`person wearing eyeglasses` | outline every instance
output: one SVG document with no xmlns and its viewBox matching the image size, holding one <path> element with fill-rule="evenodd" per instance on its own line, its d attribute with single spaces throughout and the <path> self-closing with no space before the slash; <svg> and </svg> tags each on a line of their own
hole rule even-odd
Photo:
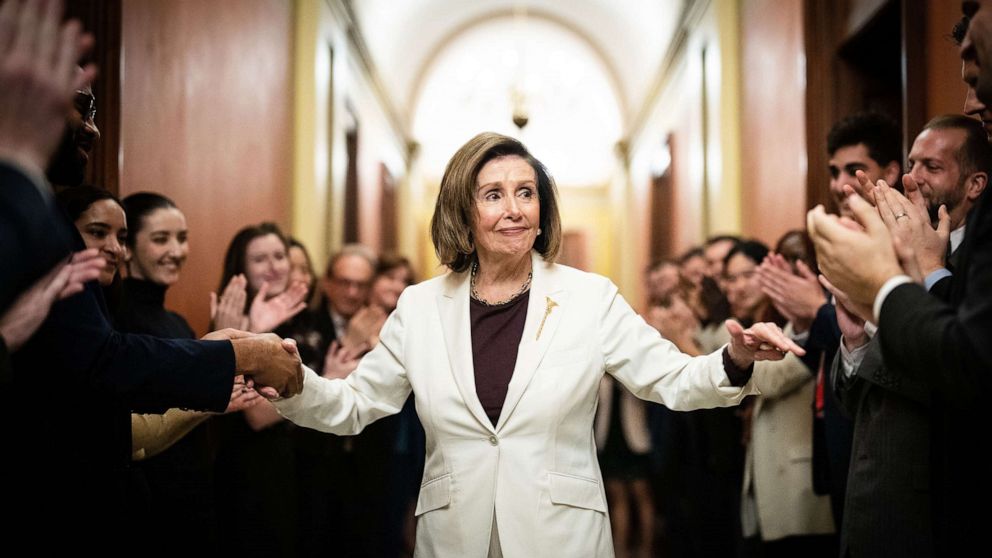
<svg viewBox="0 0 992 558">
<path fill-rule="evenodd" d="M 103 553 L 117 554 L 127 545 L 119 526 L 126 524 L 128 470 L 131 458 L 131 410 L 147 412 L 174 407 L 220 411 L 228 405 L 236 374 L 244 373 L 286 395 L 299 391 L 302 371 L 299 355 L 275 335 L 253 336 L 237 331 L 213 332 L 204 340 L 175 340 L 119 333 L 111 328 L 107 306 L 98 284 L 90 280 L 80 294 L 55 303 L 43 325 L 10 358 L 10 384 L 3 382 L 4 392 L 20 394 L 9 399 L 2 417 L 5 457 L 0 473 L 8 480 L 4 494 L 5 532 L 30 541 L 34 552 L 52 554 L 68 549 L 100 548 Z M 57 0 L 13 2 L 0 3 L 0 210 L 0 247 L 5 265 L 0 282 L 0 309 L 74 251 L 85 249 L 82 239 L 67 215 L 55 206 L 52 185 L 78 187 L 98 134 L 88 84 L 96 73 L 92 64 L 78 69 L 77 62 L 92 43 L 92 37 L 82 34 L 78 22 L 62 23 L 62 3 Z"/>
<path fill-rule="evenodd" d="M 65 131 L 47 172 L 49 180 L 57 190 L 81 183 L 84 179 L 85 170 L 91 156 L 95 143 L 102 137 L 95 121 L 96 113 L 96 100 L 91 88 L 88 84 L 75 91 L 72 104 L 67 116 Z"/>
</svg>

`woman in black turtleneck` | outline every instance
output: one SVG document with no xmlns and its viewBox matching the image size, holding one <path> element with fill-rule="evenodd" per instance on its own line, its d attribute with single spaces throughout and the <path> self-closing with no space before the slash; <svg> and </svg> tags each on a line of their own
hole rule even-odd
<svg viewBox="0 0 992 558">
<path fill-rule="evenodd" d="M 187 226 L 184 214 L 167 198 L 158 194 L 144 192 L 131 195 L 123 200 L 129 230 L 127 266 L 128 276 L 123 282 L 124 295 L 115 317 L 119 329 L 129 332 L 147 334 L 170 338 L 195 338 L 195 333 L 182 316 L 165 308 L 164 300 L 167 289 L 178 281 L 182 267 L 188 256 Z"/>
<path fill-rule="evenodd" d="M 207 554 L 220 550 L 214 501 L 212 436 L 205 416 L 189 417 L 187 411 L 171 410 L 164 415 L 133 415 L 135 459 L 143 459 L 138 465 L 146 477 L 150 495 L 150 515 L 139 536 L 146 551 L 156 555 Z M 182 316 L 165 308 L 164 301 L 167 289 L 177 282 L 189 251 L 185 216 L 169 198 L 153 193 L 135 193 L 122 201 L 126 213 L 128 230 L 127 278 L 122 281 L 120 298 L 115 314 L 116 327 L 121 331 L 167 338 L 195 338 L 195 333 Z M 170 433 L 164 441 L 162 435 L 140 440 L 138 432 L 160 430 L 164 420 Z M 228 410 L 237 410 L 251 402 L 236 400 L 245 396 L 232 396 L 232 404 Z M 185 423 L 177 428 L 174 419 L 178 416 Z"/>
</svg>

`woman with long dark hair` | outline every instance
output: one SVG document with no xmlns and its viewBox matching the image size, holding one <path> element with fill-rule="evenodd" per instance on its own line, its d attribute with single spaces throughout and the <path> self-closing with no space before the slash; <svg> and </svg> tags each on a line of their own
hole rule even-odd
<svg viewBox="0 0 992 558">
<path fill-rule="evenodd" d="M 133 450 L 149 489 L 149 519 L 143 522 L 144 538 L 165 556 L 220 550 L 214 504 L 212 441 L 206 421 L 211 415 L 173 409 L 161 415 L 132 415 Z M 127 276 L 121 284 L 120 300 L 115 312 L 116 327 L 121 331 L 178 339 L 194 339 L 196 335 L 184 317 L 165 308 L 166 291 L 178 282 L 189 252 L 186 218 L 171 199 L 156 193 L 142 192 L 127 196 L 122 202 L 127 218 Z M 260 402 L 253 390 L 238 378 L 229 412 L 243 409 Z"/>
<path fill-rule="evenodd" d="M 224 471 L 223 477 L 218 477 L 218 503 L 222 528 L 232 536 L 228 541 L 228 551 L 238 555 L 292 556 L 297 554 L 297 513 L 296 462 L 291 435 L 292 424 L 284 421 L 270 403 L 264 402 L 244 412 L 224 417 L 222 440 L 217 459 L 217 471 Z M 312 366 L 321 361 L 324 355 L 310 343 L 309 313 L 304 312 L 307 287 L 304 283 L 291 281 L 290 245 L 279 227 L 272 222 L 243 227 L 233 238 L 226 252 L 220 285 L 224 293 L 213 303 L 214 328 L 233 327 L 257 333 L 273 332 L 281 337 L 296 339 L 304 363 Z"/>
</svg>

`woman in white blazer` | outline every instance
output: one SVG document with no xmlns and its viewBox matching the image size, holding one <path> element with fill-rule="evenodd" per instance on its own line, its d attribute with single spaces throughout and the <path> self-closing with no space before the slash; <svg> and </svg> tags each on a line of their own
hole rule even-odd
<svg viewBox="0 0 992 558">
<path fill-rule="evenodd" d="M 600 378 L 607 372 L 639 397 L 679 410 L 734 405 L 756 390 L 747 383 L 754 360 L 780 359 L 787 350 L 802 352 L 772 324 L 758 324 L 746 331 L 737 322 L 727 322 L 733 342 L 713 354 L 693 358 L 679 352 L 633 311 L 608 279 L 553 263 L 562 242 L 555 185 L 546 169 L 516 139 L 485 132 L 470 140 L 455 154 L 444 173 L 432 223 L 432 238 L 439 257 L 451 272 L 407 289 L 381 332 L 380 343 L 347 379 L 327 380 L 307 371 L 301 394 L 275 403 L 282 414 L 299 425 L 343 435 L 355 435 L 374 420 L 398 412 L 412 390 L 426 435 L 426 464 L 417 509 L 417 557 L 553 556 L 600 557 L 613 555 L 605 497 L 592 432 Z"/>
</svg>

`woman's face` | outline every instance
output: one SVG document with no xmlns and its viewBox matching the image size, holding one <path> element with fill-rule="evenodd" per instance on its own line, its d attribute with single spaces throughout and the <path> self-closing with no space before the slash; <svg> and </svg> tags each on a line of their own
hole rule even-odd
<svg viewBox="0 0 992 558">
<path fill-rule="evenodd" d="M 184 214 L 176 208 L 160 208 L 151 212 L 141 220 L 141 229 L 134 235 L 133 250 L 129 257 L 128 271 L 131 276 L 165 286 L 171 286 L 179 280 L 181 271 L 189 252 L 187 223 Z"/>
<path fill-rule="evenodd" d="M 399 297 L 405 288 L 410 284 L 411 278 L 409 269 L 405 266 L 400 266 L 390 270 L 387 272 L 376 277 L 372 284 L 370 294 L 370 303 L 378 306 L 389 312 L 395 309 Z"/>
<path fill-rule="evenodd" d="M 250 291 L 258 293 L 263 283 L 268 283 L 268 297 L 270 298 L 278 295 L 285 291 L 289 283 L 290 271 L 291 266 L 286 247 L 282 240 L 276 234 L 269 234 L 251 239 L 246 248 L 246 266 L 245 273 Z"/>
<path fill-rule="evenodd" d="M 698 287 L 701 283 L 703 278 L 706 274 L 707 270 L 707 263 L 704 255 L 700 255 L 687 259 L 681 266 L 680 274 L 694 286 Z"/>
<path fill-rule="evenodd" d="M 481 260 L 529 254 L 537 237 L 540 218 L 540 206 L 535 170 L 521 157 L 512 155 L 496 158 L 486 163 L 479 172 L 477 181 L 475 217 L 472 228 L 474 242 Z"/>
<path fill-rule="evenodd" d="M 113 200 L 103 199 L 93 203 L 76 219 L 75 224 L 81 235 L 87 248 L 95 248 L 99 250 L 101 255 L 106 261 L 106 266 L 100 271 L 99 282 L 103 287 L 111 284 L 124 257 L 127 232 L 125 214 L 121 206 Z"/>
<path fill-rule="evenodd" d="M 298 246 L 291 246 L 288 251 L 288 255 L 290 263 L 290 283 L 303 282 L 310 289 L 313 284 L 314 276 L 311 265 L 304 250 Z"/>
<path fill-rule="evenodd" d="M 759 306 L 766 301 L 766 296 L 762 290 L 756 272 L 758 265 L 742 253 L 736 253 L 728 262 L 725 270 L 724 283 L 728 300 L 731 306 L 731 310 L 734 317 L 741 320 L 749 320 L 755 318 L 755 313 Z"/>
</svg>

